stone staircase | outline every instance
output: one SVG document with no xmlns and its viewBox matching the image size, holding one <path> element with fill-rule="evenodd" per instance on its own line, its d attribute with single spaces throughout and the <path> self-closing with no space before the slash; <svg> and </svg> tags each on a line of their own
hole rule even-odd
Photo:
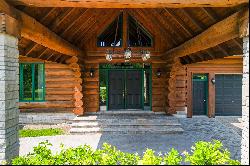
<svg viewBox="0 0 250 166">
<path fill-rule="evenodd" d="M 92 115 L 78 116 L 72 121 L 71 126 L 70 133 L 73 134 L 101 133 L 122 134 L 142 134 L 151 133 L 172 134 L 178 134 L 183 132 L 181 125 L 178 121 L 178 119 L 174 117 L 161 114 L 157 115 L 158 114 L 138 114 L 134 113 L 132 114 L 100 114 Z"/>
</svg>

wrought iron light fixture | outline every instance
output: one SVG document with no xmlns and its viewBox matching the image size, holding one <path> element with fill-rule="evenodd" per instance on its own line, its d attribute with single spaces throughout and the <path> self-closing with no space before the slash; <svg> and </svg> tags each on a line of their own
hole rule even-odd
<svg viewBox="0 0 250 166">
<path fill-rule="evenodd" d="M 156 72 L 156 76 L 159 78 L 160 78 L 162 73 L 160 68 L 158 68 Z"/>
<path fill-rule="evenodd" d="M 118 18 L 116 28 L 115 36 L 114 41 L 112 45 L 112 52 L 111 50 L 107 50 L 105 56 L 107 61 L 112 61 L 113 59 L 113 55 L 116 54 L 123 54 L 125 62 L 129 62 L 132 57 L 133 53 L 135 53 L 140 54 L 143 61 L 148 61 L 146 60 L 150 59 L 150 54 L 151 54 L 149 50 L 143 50 L 142 47 L 141 35 L 139 29 L 139 24 L 137 20 L 137 29 L 138 43 L 141 48 L 141 50 L 139 51 L 133 51 L 132 53 L 132 49 L 129 47 L 124 50 L 126 51 L 119 52 L 121 51 L 117 51 L 115 52 L 116 43 L 117 39 L 117 36 L 119 24 L 119 16 Z"/>
<path fill-rule="evenodd" d="M 146 60 L 150 59 L 150 51 L 146 50 L 142 50 L 141 52 L 142 56 L 142 60 L 144 61 L 148 61 Z"/>
<path fill-rule="evenodd" d="M 129 47 L 125 50 L 124 55 L 125 62 L 129 62 L 131 57 L 132 57 L 132 52 L 130 48 Z"/>
<path fill-rule="evenodd" d="M 106 60 L 111 61 L 112 61 L 113 52 L 109 50 L 107 50 L 106 53 Z"/>
<path fill-rule="evenodd" d="M 95 70 L 92 68 L 91 67 L 90 71 L 89 75 L 90 73 L 90 77 L 94 77 Z"/>
<path fill-rule="evenodd" d="M 214 86 L 215 84 L 215 78 L 212 78 L 211 81 Z"/>
</svg>

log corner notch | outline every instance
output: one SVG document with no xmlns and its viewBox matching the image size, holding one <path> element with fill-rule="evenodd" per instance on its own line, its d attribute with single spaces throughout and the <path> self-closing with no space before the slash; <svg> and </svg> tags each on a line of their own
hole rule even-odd
<svg viewBox="0 0 250 166">
<path fill-rule="evenodd" d="M 6 0 L 1 0 L 0 3 L 0 13 L 5 13 L 3 14 L 7 15 L 12 18 L 12 22 L 16 22 L 16 23 L 20 29 L 20 36 L 28 39 L 34 41 L 34 42 L 57 52 L 70 56 L 82 56 L 84 55 L 82 51 L 67 41 L 63 39 L 55 33 L 50 30 L 46 27 L 33 18 L 21 11 L 9 5 L 4 1 Z"/>
<path fill-rule="evenodd" d="M 82 97 L 83 99 L 82 86 L 83 82 L 81 76 L 81 68 L 79 64 L 77 62 L 79 61 L 77 57 L 75 56 L 73 56 L 65 61 L 73 71 L 74 72 L 74 76 L 77 81 L 77 83 L 74 88 L 74 96 L 73 94 L 74 100 L 74 108 L 73 113 L 77 115 L 82 115 L 84 114 L 83 103 Z"/>
<path fill-rule="evenodd" d="M 165 102 L 166 110 L 165 110 L 167 114 L 175 114 L 176 112 L 176 76 L 178 71 L 182 66 L 182 65 L 179 58 L 174 58 L 170 60 L 165 67 L 166 71 L 166 80 L 165 84 L 166 86 L 165 90 L 166 94 L 165 97 L 166 101 Z"/>
<path fill-rule="evenodd" d="M 52 0 L 54 1 L 48 0 L 5 0 L 14 5 L 21 5 L 35 7 L 70 7 L 99 8 L 168 8 L 174 8 L 195 7 L 230 7 L 237 6 L 239 5 L 248 3 L 248 0 L 143 0 L 136 1 L 132 0 L 121 0 L 117 1 L 111 0 L 79 0 L 75 1 L 69 0 Z"/>
</svg>

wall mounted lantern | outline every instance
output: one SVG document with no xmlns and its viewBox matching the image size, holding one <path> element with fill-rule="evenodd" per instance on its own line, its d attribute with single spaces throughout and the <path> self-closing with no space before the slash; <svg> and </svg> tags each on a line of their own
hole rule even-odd
<svg viewBox="0 0 250 166">
<path fill-rule="evenodd" d="M 156 72 L 156 75 L 159 79 L 161 76 L 162 72 L 160 68 L 158 68 Z"/>
<path fill-rule="evenodd" d="M 95 70 L 92 68 L 90 70 L 90 77 L 94 77 Z"/>
<path fill-rule="evenodd" d="M 212 78 L 211 81 L 214 86 L 215 84 L 215 78 Z"/>
</svg>

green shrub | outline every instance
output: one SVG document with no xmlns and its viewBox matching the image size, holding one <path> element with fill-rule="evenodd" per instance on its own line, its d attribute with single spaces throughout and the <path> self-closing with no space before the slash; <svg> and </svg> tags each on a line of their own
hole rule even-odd
<svg viewBox="0 0 250 166">
<path fill-rule="evenodd" d="M 139 157 L 137 154 L 133 154 L 127 153 L 122 152 L 116 149 L 117 148 L 106 143 L 104 143 L 101 150 L 97 150 L 97 152 L 100 156 L 100 161 L 99 159 L 98 164 L 103 165 L 136 165 L 138 163 Z"/>
<path fill-rule="evenodd" d="M 238 165 L 240 164 L 238 161 L 230 159 L 230 152 L 226 149 L 221 148 L 223 147 L 223 146 L 221 142 L 217 140 L 212 141 L 214 142 L 208 142 L 200 141 L 196 143 L 195 142 L 195 146 L 192 146 L 191 149 L 191 154 L 187 153 L 185 153 L 186 158 L 185 161 L 188 162 L 193 165 L 216 165 L 229 164 Z"/>
<path fill-rule="evenodd" d="M 165 155 L 163 159 L 164 163 L 164 165 L 180 165 L 183 160 L 182 156 L 180 156 L 178 151 L 173 148 L 172 148 L 170 152 L 166 155 Z"/>
<path fill-rule="evenodd" d="M 40 142 L 38 146 L 33 148 L 33 152 L 25 156 L 21 156 L 16 158 L 12 160 L 12 165 L 139 165 L 178 165 L 182 164 L 203 165 L 228 164 L 236 165 L 240 164 L 238 161 L 230 159 L 230 153 L 226 150 L 222 149 L 222 145 L 220 141 L 208 142 L 204 142 L 202 141 L 198 142 L 192 147 L 191 154 L 185 153 L 185 161 L 182 157 L 177 150 L 173 149 L 168 153 L 163 155 L 159 153 L 157 156 L 152 149 L 147 149 L 143 156 L 141 157 L 137 154 L 133 154 L 122 152 L 115 147 L 108 144 L 104 143 L 101 149 L 93 150 L 90 146 L 86 145 L 73 148 L 64 149 L 64 145 L 61 145 L 61 151 L 53 155 L 49 147 L 52 146 L 48 141 L 44 142 Z"/>
<path fill-rule="evenodd" d="M 161 164 L 163 159 L 162 158 L 160 155 L 155 155 L 155 152 L 151 149 L 147 149 L 142 158 L 139 162 L 140 165 L 159 165 Z"/>
<path fill-rule="evenodd" d="M 46 136 L 51 136 L 64 134 L 64 131 L 61 129 L 58 128 L 54 129 L 50 128 L 48 129 L 27 129 L 19 130 L 19 133 L 20 137 L 31 137 Z"/>
<path fill-rule="evenodd" d="M 107 92 L 106 87 L 100 87 L 100 97 L 102 102 L 105 103 L 106 101 L 106 96 Z"/>
</svg>

